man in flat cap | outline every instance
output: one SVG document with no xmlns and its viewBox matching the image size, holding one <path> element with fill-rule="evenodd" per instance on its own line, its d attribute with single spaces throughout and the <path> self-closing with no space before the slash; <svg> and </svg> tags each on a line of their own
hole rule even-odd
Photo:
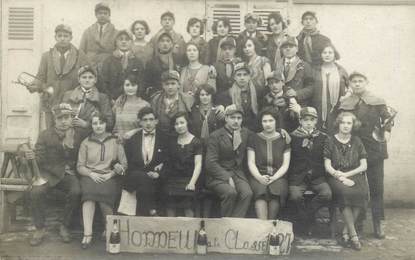
<svg viewBox="0 0 415 260">
<path fill-rule="evenodd" d="M 35 151 L 30 150 L 25 153 L 26 159 L 36 159 L 38 164 L 41 176 L 45 183 L 34 183 L 30 192 L 33 220 L 36 230 L 30 240 L 30 245 L 36 246 L 41 244 L 46 234 L 45 223 L 45 196 L 52 188 L 61 190 L 65 192 L 66 202 L 62 215 L 61 223 L 59 227 L 59 234 L 63 242 L 67 243 L 71 241 L 71 237 L 68 230 L 71 220 L 73 211 L 77 208 L 80 202 L 80 195 L 81 193 L 79 181 L 76 175 L 75 168 L 77 157 L 74 147 L 74 131 L 72 124 L 74 113 L 71 106 L 65 102 L 54 106 L 52 110 L 54 119 L 54 125 L 41 132 L 35 146 Z"/>
<path fill-rule="evenodd" d="M 37 75 L 38 80 L 35 81 L 29 90 L 41 93 L 41 103 L 42 109 L 45 114 L 46 128 L 53 126 L 53 118 L 51 108 L 55 105 L 60 103 L 65 92 L 71 90 L 77 86 L 78 82 L 77 72 L 80 67 L 89 64 L 83 51 L 79 50 L 71 43 L 72 39 L 72 29 L 67 25 L 61 24 L 55 27 L 55 37 L 56 43 L 49 51 L 45 52 L 42 56 Z"/>
<path fill-rule="evenodd" d="M 254 132 L 258 130 L 257 114 L 258 116 L 259 107 L 257 93 L 254 85 L 251 80 L 250 71 L 248 67 L 245 63 L 241 62 L 235 65 L 233 74 L 234 82 L 231 88 L 223 92 L 217 96 L 217 103 L 226 107 L 232 104 L 234 104 L 242 109 L 244 113 L 244 120 L 243 125 Z"/>
<path fill-rule="evenodd" d="M 315 12 L 309 11 L 303 12 L 302 21 L 303 28 L 297 37 L 298 43 L 298 54 L 300 58 L 307 62 L 314 67 L 319 66 L 322 62 L 320 54 L 325 46 L 330 43 L 330 39 L 320 33 L 317 27 L 318 20 Z"/>
<path fill-rule="evenodd" d="M 267 38 L 265 34 L 258 30 L 258 27 L 262 25 L 262 20 L 258 15 L 251 13 L 249 13 L 245 15 L 244 20 L 244 24 L 246 29 L 239 34 L 236 41 L 237 41 L 237 56 L 242 58 L 243 54 L 243 43 L 249 38 L 254 38 L 258 40 L 258 41 L 261 45 L 259 49 L 262 50 L 257 54 L 261 56 L 265 56 L 267 43 Z"/>
<path fill-rule="evenodd" d="M 162 14 L 160 18 L 160 22 L 162 27 L 152 38 L 150 41 L 150 43 L 154 49 L 157 49 L 160 36 L 164 33 L 168 33 L 171 37 L 173 41 L 173 53 L 177 55 L 180 59 L 182 61 L 184 57 L 185 53 L 185 46 L 186 44 L 182 35 L 174 30 L 175 21 L 175 17 L 173 13 L 169 11 L 167 11 Z"/>
<path fill-rule="evenodd" d="M 97 21 L 84 31 L 81 39 L 80 48 L 87 56 L 92 66 L 96 68 L 99 73 L 100 73 L 101 66 L 103 61 L 106 57 L 110 56 L 115 49 L 114 43 L 117 32 L 114 25 L 110 21 L 111 11 L 109 7 L 106 3 L 98 3 L 95 7 L 95 14 Z"/>
<path fill-rule="evenodd" d="M 397 112 L 388 107 L 385 100 L 373 94 L 369 89 L 369 82 L 366 76 L 360 72 L 352 72 L 349 77 L 349 84 L 352 90 L 352 94 L 345 98 L 340 100 L 339 112 L 344 111 L 349 111 L 355 114 L 358 119 L 362 124 L 356 133 L 361 139 L 364 145 L 368 155 L 367 162 L 367 177 L 369 186 L 373 225 L 375 237 L 381 239 L 385 238 L 385 233 L 384 229 L 385 223 L 383 195 L 384 195 L 384 160 L 388 158 L 387 145 L 386 139 L 381 137 L 385 137 L 389 135 L 393 126 L 393 118 Z M 375 129 L 379 129 L 378 133 L 382 135 L 374 135 Z"/>
<path fill-rule="evenodd" d="M 227 90 L 232 87 L 234 81 L 233 76 L 235 63 L 237 63 L 237 59 L 235 57 L 236 46 L 236 42 L 234 38 L 229 37 L 220 43 L 220 47 L 222 55 L 213 65 L 217 73 L 216 82 L 216 96 L 220 95 L 223 92 Z"/>
<path fill-rule="evenodd" d="M 242 127 L 244 111 L 240 106 L 233 104 L 225 108 L 225 126 L 217 130 L 211 134 L 208 140 L 206 159 L 206 186 L 216 194 L 220 198 L 221 206 L 221 217 L 235 217 L 244 218 L 251 203 L 253 193 L 248 182 L 247 175 L 248 174 L 246 162 L 247 146 L 248 139 L 252 132 L 246 128 Z"/>
<path fill-rule="evenodd" d="M 151 105 L 154 110 L 155 114 L 158 119 L 158 126 L 161 132 L 166 135 L 172 135 L 171 122 L 171 118 L 178 112 L 185 112 L 190 113 L 193 105 L 194 101 L 193 97 L 185 93 L 179 92 L 180 86 L 180 76 L 178 72 L 173 70 L 169 70 L 162 73 L 161 77 L 163 90 L 155 94 L 151 101 Z"/>
</svg>

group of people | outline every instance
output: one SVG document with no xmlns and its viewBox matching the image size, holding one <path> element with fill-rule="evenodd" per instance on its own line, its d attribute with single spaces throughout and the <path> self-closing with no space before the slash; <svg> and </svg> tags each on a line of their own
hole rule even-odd
<svg viewBox="0 0 415 260">
<path fill-rule="evenodd" d="M 332 203 L 341 210 L 345 225 L 342 231 L 341 243 L 359 250 L 361 246 L 356 228 L 363 219 L 370 198 L 375 236 L 383 239 L 383 163 L 387 156 L 386 143 L 374 139 L 372 132 L 376 127 L 390 132 L 392 124 L 383 125 L 392 117 L 384 100 L 369 92 L 367 75 L 357 72 L 349 74 L 337 63 L 339 54 L 329 38 L 318 32 L 316 13 L 308 11 L 302 15 L 303 30 L 296 38 L 286 34 L 287 25 L 279 12 L 271 13 L 268 18 L 268 36 L 257 29 L 262 21 L 256 14 L 245 15 L 245 29 L 236 38 L 231 33 L 231 22 L 225 17 L 215 20 L 212 28 L 215 36 L 207 42 L 203 37 L 205 23 L 197 18 L 188 19 L 187 31 L 192 38 L 186 43 L 181 35 L 174 30 L 175 16 L 169 11 L 161 15 L 161 29 L 147 42 L 145 38 L 151 29 L 144 20 L 136 20 L 129 30 L 116 30 L 110 19 L 111 11 L 108 5 L 100 3 L 95 6 L 96 22 L 84 32 L 79 49 L 71 44 L 72 30 L 68 25 L 57 25 L 55 32 L 56 45 L 43 55 L 36 81 L 28 90 L 41 92 L 47 127 L 40 135 L 34 150 L 26 153 L 27 158 L 36 159 L 47 184 L 32 187 L 31 194 L 36 231 L 30 241 L 31 245 L 40 245 L 45 234 L 45 194 L 52 188 L 64 189 L 67 200 L 59 233 L 65 243 L 71 240 L 68 228 L 72 214 L 81 200 L 84 231 L 81 247 L 88 248 L 92 240 L 94 214 L 97 203 L 104 217 L 116 213 L 122 190 L 136 194 L 138 202 L 137 214 L 147 216 L 176 216 L 179 209 L 188 217 L 193 217 L 203 189 L 210 191 L 220 203 L 220 215 L 224 217 L 245 217 L 253 201 L 257 218 L 275 220 L 288 201 L 297 209 L 297 222 L 310 226 L 317 210 Z M 308 189 L 316 193 L 310 203 L 305 203 L 304 193 Z M 44 91 L 51 86 L 54 91 Z"/>
</svg>

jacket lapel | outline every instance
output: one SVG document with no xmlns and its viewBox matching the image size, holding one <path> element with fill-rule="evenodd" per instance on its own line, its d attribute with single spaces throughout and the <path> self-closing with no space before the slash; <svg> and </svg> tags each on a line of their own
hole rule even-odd
<svg viewBox="0 0 415 260">
<path fill-rule="evenodd" d="M 75 62 L 76 64 L 78 54 L 77 51 L 74 46 L 71 46 L 70 50 L 69 48 L 69 52 L 66 58 L 65 63 L 62 74 L 65 75 L 69 73 L 75 65 Z"/>
<path fill-rule="evenodd" d="M 61 75 L 60 57 L 60 55 L 56 48 L 57 47 L 55 47 L 51 49 L 51 53 L 53 66 L 55 70 L 56 74 L 57 75 Z"/>
<path fill-rule="evenodd" d="M 288 75 L 286 81 L 287 82 L 291 81 L 294 77 L 298 69 L 298 66 L 301 61 L 298 57 L 290 64 L 290 69 L 288 73 Z"/>
</svg>

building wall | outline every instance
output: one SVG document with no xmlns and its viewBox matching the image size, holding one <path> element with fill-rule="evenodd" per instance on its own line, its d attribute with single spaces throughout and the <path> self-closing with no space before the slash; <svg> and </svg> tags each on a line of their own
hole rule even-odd
<svg viewBox="0 0 415 260">
<path fill-rule="evenodd" d="M 296 35 L 301 28 L 300 19 L 302 13 L 307 10 L 317 11 L 320 31 L 331 38 L 343 58 L 338 62 L 349 71 L 357 70 L 367 73 L 370 81 L 370 87 L 373 91 L 387 99 L 388 103 L 399 111 L 389 146 L 390 158 L 386 161 L 385 178 L 385 196 L 387 201 L 395 205 L 415 205 L 415 145 L 414 141 L 415 133 L 414 125 L 415 111 L 411 104 L 415 97 L 415 93 L 412 89 L 415 76 L 413 72 L 415 61 L 415 49 L 412 45 L 415 40 L 415 22 L 413 16 L 415 12 L 415 6 L 411 5 L 396 6 L 380 5 L 313 5 L 289 4 L 290 28 L 290 33 Z M 173 11 L 176 16 L 176 30 L 183 34 L 187 40 L 186 25 L 187 19 L 193 16 L 204 17 L 206 13 L 204 0 L 174 0 L 167 1 L 155 0 L 151 1 L 137 0 L 112 0 L 108 1 L 112 9 L 112 22 L 120 29 L 129 27 L 133 20 L 141 18 L 148 21 L 153 34 L 160 28 L 159 21 L 160 14 L 167 10 Z M 72 26 L 74 33 L 73 43 L 78 46 L 83 30 L 95 21 L 93 6 L 99 1 L 91 0 L 75 0 L 71 1 L 39 0 L 43 5 L 43 23 L 42 52 L 54 45 L 54 29 L 57 24 L 63 22 Z M 247 4 L 248 1 L 233 1 Z M 272 4 L 274 1 L 264 1 Z M 34 73 L 38 68 L 33 68 Z"/>
</svg>

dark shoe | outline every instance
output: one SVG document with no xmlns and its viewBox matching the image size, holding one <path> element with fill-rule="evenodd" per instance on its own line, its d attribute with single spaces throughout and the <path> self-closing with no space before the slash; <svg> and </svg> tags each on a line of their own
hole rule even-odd
<svg viewBox="0 0 415 260">
<path fill-rule="evenodd" d="M 70 243 L 72 239 L 71 240 L 71 236 L 68 230 L 64 225 L 60 225 L 59 230 L 59 234 L 61 238 L 64 243 Z"/>
<path fill-rule="evenodd" d="M 32 237 L 29 242 L 31 246 L 36 246 L 40 245 L 43 241 L 44 237 L 45 237 L 46 233 L 44 229 L 39 229 L 35 231 Z"/>
<path fill-rule="evenodd" d="M 357 235 L 356 236 L 352 236 L 350 240 L 351 244 L 351 246 L 354 250 L 359 251 L 361 250 L 362 246 Z"/>
<path fill-rule="evenodd" d="M 338 242 L 340 245 L 346 248 L 350 248 L 351 247 L 351 243 L 349 235 L 346 233 L 342 235 Z"/>
<path fill-rule="evenodd" d="M 384 221 L 376 220 L 373 221 L 374 229 L 374 236 L 379 239 L 385 239 L 385 235 L 384 228 L 385 224 Z"/>
<path fill-rule="evenodd" d="M 92 242 L 92 235 L 84 235 L 82 240 L 81 245 L 82 249 L 87 249 L 91 246 Z"/>
<path fill-rule="evenodd" d="M 149 212 L 149 215 L 152 217 L 157 217 L 158 215 L 157 210 L 153 209 L 152 208 Z"/>
</svg>

